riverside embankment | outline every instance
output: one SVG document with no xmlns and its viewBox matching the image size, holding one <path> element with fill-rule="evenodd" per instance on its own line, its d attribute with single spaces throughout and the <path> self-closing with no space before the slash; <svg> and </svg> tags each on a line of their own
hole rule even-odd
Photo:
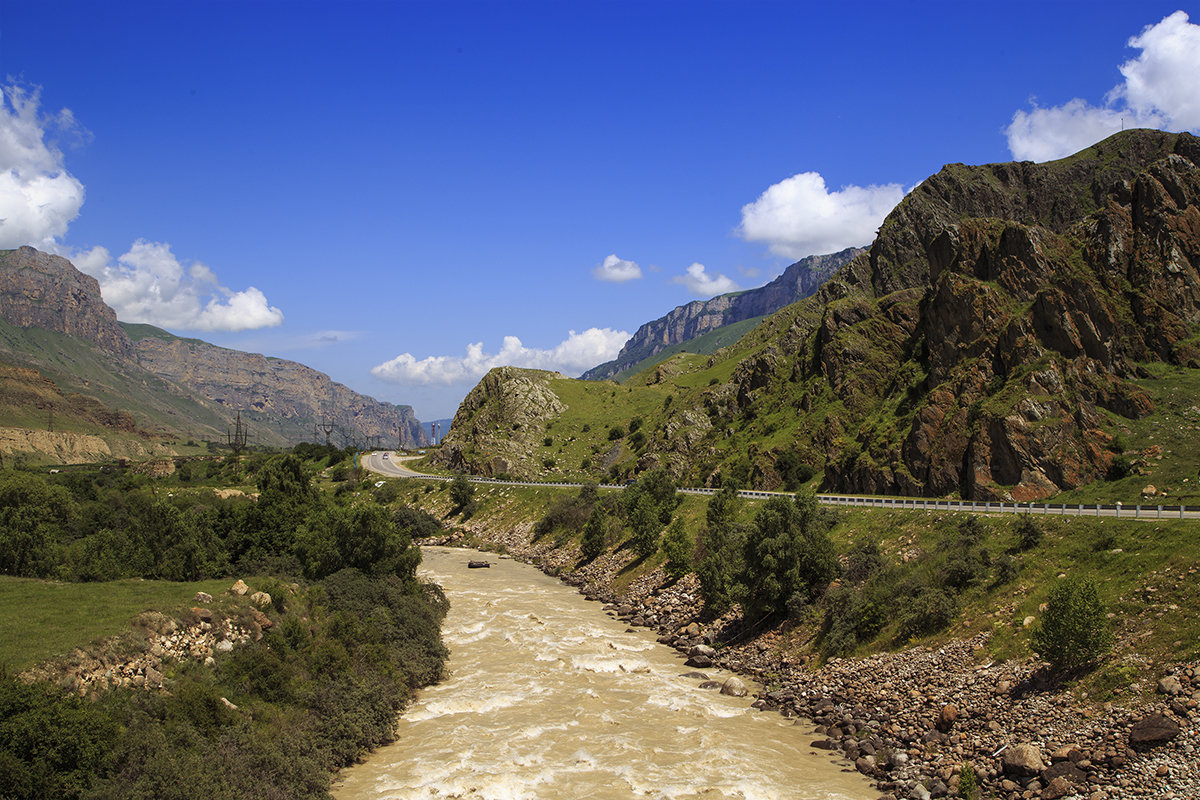
<svg viewBox="0 0 1200 800">
<path fill-rule="evenodd" d="M 1148 797 L 1181 800 L 1200 797 L 1200 734 L 1197 729 L 1200 665 L 1183 662 L 1166 667 L 1158 685 L 1128 686 L 1119 704 L 1099 703 L 1047 682 L 1043 664 L 1031 658 L 997 660 L 987 656 L 987 632 L 932 648 L 914 647 L 861 659 L 834 660 L 819 666 L 805 658 L 794 660 L 779 646 L 780 630 L 743 636 L 712 651 L 712 663 L 757 678 L 764 684 L 758 705 L 813 722 L 816 727 L 807 744 L 843 768 L 856 770 L 875 782 L 878 797 L 891 798 L 958 796 L 963 766 L 970 764 L 985 798 L 1099 800 Z M 616 551 L 582 567 L 573 547 L 555 548 L 551 540 L 532 541 L 532 525 L 520 524 L 489 530 L 480 522 L 441 541 L 445 543 L 485 541 L 566 580 L 588 597 L 609 603 L 610 612 L 624 621 L 656 630 L 660 640 L 686 652 L 727 639 L 736 615 L 705 623 L 699 618 L 702 606 L 693 575 L 671 585 L 661 572 L 650 573 L 616 591 L 613 587 L 630 557 Z"/>
</svg>

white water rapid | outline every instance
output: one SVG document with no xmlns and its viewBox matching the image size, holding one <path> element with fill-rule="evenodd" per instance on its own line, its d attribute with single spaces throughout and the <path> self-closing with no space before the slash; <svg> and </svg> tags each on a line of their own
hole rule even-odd
<svg viewBox="0 0 1200 800">
<path fill-rule="evenodd" d="M 741 798 L 745 800 L 865 800 L 878 795 L 859 774 L 845 770 L 807 745 L 815 738 L 808 727 L 795 725 L 777 714 L 750 709 L 753 698 L 729 698 L 700 685 L 673 650 L 655 642 L 650 631 L 631 632 L 570 588 L 528 566 L 490 556 L 491 569 L 467 569 L 476 552 L 427 547 L 422 568 L 424 576 L 441 584 L 452 604 L 442 632 L 451 653 L 446 680 L 421 692 L 400 721 L 397 740 L 341 774 L 333 795 L 339 800 L 458 798 L 497 800 L 625 800 L 629 798 Z M 717 681 L 729 674 L 715 669 L 703 671 Z"/>
</svg>

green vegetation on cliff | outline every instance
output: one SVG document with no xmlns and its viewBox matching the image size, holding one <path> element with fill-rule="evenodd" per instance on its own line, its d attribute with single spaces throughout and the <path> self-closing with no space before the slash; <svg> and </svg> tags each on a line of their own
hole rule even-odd
<svg viewBox="0 0 1200 800">
<path fill-rule="evenodd" d="M 851 261 L 813 296 L 771 315 L 735 342 L 709 355 L 678 354 L 614 385 L 507 368 L 490 373 L 464 403 L 442 447 L 445 464 L 477 474 L 618 481 L 664 466 L 680 484 L 718 487 L 728 482 L 765 489 L 812 487 L 841 492 L 1020 500 L 1097 495 L 1132 502 L 1149 483 L 1173 497 L 1196 497 L 1196 459 L 1184 447 L 1166 447 L 1161 438 L 1200 425 L 1200 242 L 1192 220 L 1200 206 L 1200 145 L 1192 135 L 1129 130 L 1062 161 L 1039 164 L 949 165 L 911 192 L 887 218 L 870 250 Z M 626 431 L 633 418 L 644 421 L 637 437 Z"/>
</svg>

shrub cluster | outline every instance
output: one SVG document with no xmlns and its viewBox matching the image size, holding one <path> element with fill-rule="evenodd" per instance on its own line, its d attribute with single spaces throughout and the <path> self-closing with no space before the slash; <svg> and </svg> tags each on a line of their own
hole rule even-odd
<svg viewBox="0 0 1200 800">
<path fill-rule="evenodd" d="M 257 501 L 241 498 L 221 499 L 210 493 L 164 492 L 141 477 L 99 472 L 74 472 L 51 476 L 0 470 L 0 575 L 95 581 L 134 577 L 192 581 L 231 575 L 235 572 L 273 573 L 319 579 L 350 565 L 379 574 L 394 572 L 408 577 L 416 566 L 410 539 L 438 523 L 423 513 L 406 509 L 392 514 L 379 504 L 350 505 L 348 494 L 332 500 L 314 490 L 309 469 L 294 453 L 264 460 L 256 469 Z"/>
<path fill-rule="evenodd" d="M 189 662 L 166 669 L 167 693 L 115 688 L 96 701 L 86 701 L 45 684 L 27 685 L 9 675 L 0 675 L 0 796 L 15 798 L 270 798 L 327 797 L 331 771 L 354 762 L 364 751 L 392 740 L 397 715 L 415 688 L 438 678 L 446 655 L 438 630 L 447 605 L 437 590 L 394 575 L 380 578 L 348 567 L 289 598 L 287 613 L 275 612 L 276 624 L 256 643 L 235 649 L 210 668 Z"/>
</svg>

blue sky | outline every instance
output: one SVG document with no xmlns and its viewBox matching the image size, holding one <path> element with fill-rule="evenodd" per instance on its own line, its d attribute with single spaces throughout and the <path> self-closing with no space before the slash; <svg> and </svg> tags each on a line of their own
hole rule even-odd
<svg viewBox="0 0 1200 800">
<path fill-rule="evenodd" d="M 695 298 L 763 284 L 800 256 L 862 244 L 902 194 L 947 163 L 1050 159 L 1087 145 L 1123 124 L 1196 131 L 1200 121 L 1200 32 L 1192 6 L 1175 2 L 655 2 L 267 2 L 83 2 L 0 0 L 0 247 L 30 244 L 65 255 L 97 278 L 117 315 L 223 345 L 302 361 L 361 392 L 414 407 L 423 420 L 449 416 L 487 367 L 499 363 L 556 368 L 573 375 L 611 357 L 637 326 Z"/>
</svg>

